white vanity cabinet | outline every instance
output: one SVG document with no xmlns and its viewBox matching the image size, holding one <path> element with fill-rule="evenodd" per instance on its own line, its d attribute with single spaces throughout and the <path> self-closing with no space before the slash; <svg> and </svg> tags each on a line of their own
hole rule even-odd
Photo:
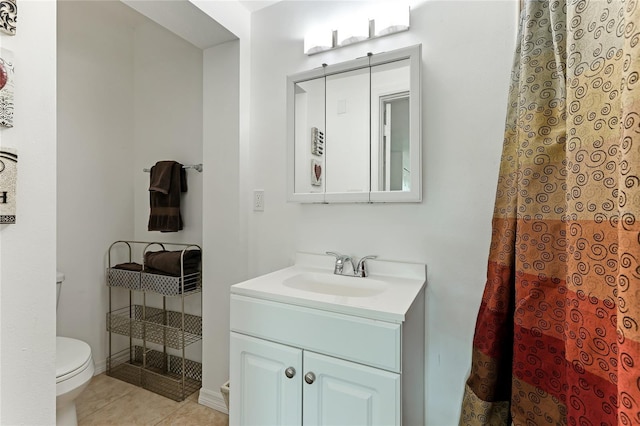
<svg viewBox="0 0 640 426">
<path fill-rule="evenodd" d="M 420 291 L 403 319 L 386 321 L 306 306 L 280 301 L 235 294 L 232 286 L 231 304 L 230 383 L 230 425 L 288 425 L 303 426 L 338 425 L 379 426 L 402 425 L 410 426 L 424 424 L 424 290 Z"/>
<path fill-rule="evenodd" d="M 311 426 L 330 425 L 400 425 L 400 375 L 386 371 L 310 352 L 304 351 L 303 362 L 305 374 L 303 388 L 303 425 Z M 309 374 L 313 374 L 311 385 L 307 382 Z"/>
<path fill-rule="evenodd" d="M 234 390 L 230 393 L 230 417 L 234 419 L 229 424 L 256 425 L 300 425 L 302 418 L 302 388 L 300 380 L 302 368 L 302 350 L 232 332 L 230 340 L 231 366 L 231 378 Z"/>
<path fill-rule="evenodd" d="M 399 425 L 400 375 L 304 350 L 236 333 L 231 333 L 231 351 L 234 359 L 239 360 L 234 366 L 232 377 L 236 378 L 242 393 L 235 398 L 231 424 L 252 425 Z"/>
</svg>

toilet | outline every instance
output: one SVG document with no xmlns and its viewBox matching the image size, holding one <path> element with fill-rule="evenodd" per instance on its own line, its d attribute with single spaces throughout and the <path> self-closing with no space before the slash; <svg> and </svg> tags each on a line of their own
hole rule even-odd
<svg viewBox="0 0 640 426">
<path fill-rule="evenodd" d="M 77 426 L 77 419 L 75 401 L 89 383 L 94 373 L 95 369 L 90 346 L 81 340 L 66 337 L 56 336 L 56 425 L 61 426 Z M 64 279 L 64 274 L 57 272 L 57 297 L 59 297 L 61 284 Z"/>
</svg>

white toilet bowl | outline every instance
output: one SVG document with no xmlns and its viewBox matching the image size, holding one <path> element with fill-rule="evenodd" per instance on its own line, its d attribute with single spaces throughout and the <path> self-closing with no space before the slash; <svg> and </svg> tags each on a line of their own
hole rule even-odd
<svg viewBox="0 0 640 426">
<path fill-rule="evenodd" d="M 95 369 L 90 347 L 87 343 L 76 339 L 58 336 L 56 339 L 56 424 L 59 426 L 73 426 L 77 425 L 77 420 L 75 400 L 86 387 L 93 376 Z"/>
<path fill-rule="evenodd" d="M 77 426 L 77 420 L 75 400 L 87 386 L 93 376 L 95 369 L 90 346 L 82 341 L 66 337 L 56 336 L 56 425 L 61 426 Z M 58 273 L 57 280 L 58 290 L 64 278 L 64 274 Z"/>
</svg>

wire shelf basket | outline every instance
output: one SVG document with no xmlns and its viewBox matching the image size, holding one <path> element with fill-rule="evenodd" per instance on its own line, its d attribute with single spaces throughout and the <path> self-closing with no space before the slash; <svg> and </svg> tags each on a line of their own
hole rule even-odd
<svg viewBox="0 0 640 426">
<path fill-rule="evenodd" d="M 142 291 L 153 292 L 164 295 L 171 296 L 183 294 L 182 282 L 182 278 L 174 276 L 154 274 L 142 272 L 141 274 L 141 287 Z M 193 292 L 200 289 L 200 272 L 196 272 L 184 276 L 184 293 Z"/>
<path fill-rule="evenodd" d="M 178 276 L 163 275 L 144 272 L 131 271 L 117 268 L 107 268 L 107 284 L 112 287 L 121 287 L 132 290 L 152 292 L 167 296 L 172 296 L 181 295 L 183 291 L 182 284 L 182 277 Z M 201 276 L 200 272 L 195 272 L 184 276 L 184 293 L 186 294 L 195 292 L 201 290 Z"/>
<path fill-rule="evenodd" d="M 202 317 L 184 313 L 184 328 L 182 322 L 183 316 L 181 312 L 172 311 L 149 307 L 144 308 L 140 305 L 131 305 L 108 313 L 106 321 L 108 331 L 118 334 L 139 339 L 145 339 L 150 342 L 170 347 L 176 349 L 181 349 L 202 339 Z"/>
<path fill-rule="evenodd" d="M 107 313 L 106 323 L 107 331 L 126 336 L 128 336 L 139 339 L 143 339 L 143 310 L 141 305 L 132 305 L 131 307 L 127 307 Z"/>
<path fill-rule="evenodd" d="M 202 380 L 202 364 L 185 358 L 183 371 L 183 358 L 153 350 L 148 350 L 143 358 L 144 350 L 142 346 L 133 346 L 107 358 L 107 375 L 141 387 L 179 402 L 185 399 L 194 392 L 201 388 Z"/>
<path fill-rule="evenodd" d="M 121 287 L 126 288 L 132 290 L 141 290 L 141 279 L 140 272 L 121 269 L 115 268 L 107 268 L 107 285 L 114 287 Z"/>
</svg>

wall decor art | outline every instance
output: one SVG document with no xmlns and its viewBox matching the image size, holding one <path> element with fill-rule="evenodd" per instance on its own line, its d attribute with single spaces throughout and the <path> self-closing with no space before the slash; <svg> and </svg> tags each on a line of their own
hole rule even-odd
<svg viewBox="0 0 640 426">
<path fill-rule="evenodd" d="M 0 49 L 0 126 L 7 127 L 13 127 L 14 103 L 14 73 L 13 52 L 6 49 Z"/>
<path fill-rule="evenodd" d="M 322 164 L 319 160 L 313 159 L 311 161 L 311 185 L 316 186 L 320 186 L 322 183 Z"/>
<path fill-rule="evenodd" d="M 17 0 L 0 0 L 0 31 L 10 35 L 15 35 L 16 31 L 17 15 Z"/>
<path fill-rule="evenodd" d="M 18 20 L 18 7 L 17 0 L 0 0 L 0 31 L 1 31 L 10 35 L 16 35 L 16 23 Z"/>
<path fill-rule="evenodd" d="M 18 158 L 16 149 L 3 147 L 0 150 L 0 224 L 16 224 L 16 195 L 17 167 Z"/>
<path fill-rule="evenodd" d="M 324 133 L 316 127 L 311 127 L 311 152 L 313 155 L 322 156 L 324 149 Z"/>
</svg>

